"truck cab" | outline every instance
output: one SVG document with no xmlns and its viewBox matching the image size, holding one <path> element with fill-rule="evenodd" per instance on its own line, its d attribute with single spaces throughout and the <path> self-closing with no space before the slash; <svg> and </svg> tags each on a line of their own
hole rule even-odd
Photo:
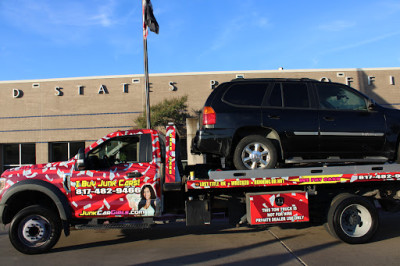
<svg viewBox="0 0 400 266">
<path fill-rule="evenodd" d="M 93 220 L 97 222 L 117 218 L 124 218 L 142 221 L 147 218 L 147 222 L 152 221 L 152 217 L 160 216 L 163 211 L 162 187 L 164 183 L 172 184 L 175 190 L 181 190 L 180 174 L 175 170 L 175 146 L 176 134 L 175 127 L 171 126 L 167 128 L 167 138 L 160 131 L 148 129 L 119 131 L 107 135 L 95 142 L 84 150 L 80 150 L 76 156 L 68 161 L 19 167 L 7 170 L 1 175 L 0 208 L 0 223 L 5 224 L 11 223 L 11 233 L 15 232 L 12 243 L 19 250 L 25 253 L 31 253 L 42 252 L 54 245 L 60 235 L 61 229 L 68 235 L 70 225 L 86 224 Z M 51 228 L 53 237 L 49 240 L 47 228 Z"/>
</svg>

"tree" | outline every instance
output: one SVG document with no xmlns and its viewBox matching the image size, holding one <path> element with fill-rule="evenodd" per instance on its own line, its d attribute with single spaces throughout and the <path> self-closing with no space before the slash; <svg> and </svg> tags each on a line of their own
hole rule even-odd
<svg viewBox="0 0 400 266">
<path fill-rule="evenodd" d="M 186 134 L 186 118 L 191 117 L 187 110 L 187 102 L 188 96 L 186 95 L 178 98 L 165 99 L 161 102 L 157 104 L 150 107 L 150 116 L 152 127 L 156 129 L 163 130 L 169 122 L 173 122 L 177 128 L 179 133 L 182 135 Z M 146 119 L 146 113 L 144 113 L 136 118 L 134 122 L 138 128 L 146 128 L 147 124 Z"/>
</svg>

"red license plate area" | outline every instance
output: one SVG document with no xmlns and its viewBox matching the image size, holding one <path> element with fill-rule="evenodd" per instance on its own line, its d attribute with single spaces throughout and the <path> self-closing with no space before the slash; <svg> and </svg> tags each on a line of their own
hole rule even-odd
<svg viewBox="0 0 400 266">
<path fill-rule="evenodd" d="M 286 192 L 284 193 L 261 193 L 247 194 L 247 218 L 249 223 L 253 225 L 262 224 L 291 223 L 294 222 L 305 222 L 309 221 L 308 196 L 306 192 Z"/>
</svg>

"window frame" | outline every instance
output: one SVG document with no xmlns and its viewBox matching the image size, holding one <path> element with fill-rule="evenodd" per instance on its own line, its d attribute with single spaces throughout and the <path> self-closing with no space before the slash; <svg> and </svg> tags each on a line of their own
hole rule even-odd
<svg viewBox="0 0 400 266">
<path fill-rule="evenodd" d="M 36 143 L 4 143 L 6 144 L 2 144 L 2 171 L 4 171 L 7 167 L 7 169 L 24 166 L 29 165 L 36 164 Z M 18 164 L 13 164 L 15 163 L 10 164 L 6 164 L 6 146 L 8 145 L 18 145 Z M 33 145 L 34 149 L 34 155 L 35 161 L 32 163 L 22 163 L 23 159 L 22 158 L 22 145 Z"/>
<path fill-rule="evenodd" d="M 61 141 L 59 142 L 49 142 L 48 145 L 48 162 L 57 162 L 60 160 L 53 160 L 54 155 L 52 147 L 53 144 L 67 144 L 67 159 L 66 161 L 70 160 L 73 156 L 77 155 L 75 154 L 71 154 L 71 143 L 82 143 L 84 144 L 83 148 L 84 147 L 86 146 L 85 141 Z"/>
</svg>

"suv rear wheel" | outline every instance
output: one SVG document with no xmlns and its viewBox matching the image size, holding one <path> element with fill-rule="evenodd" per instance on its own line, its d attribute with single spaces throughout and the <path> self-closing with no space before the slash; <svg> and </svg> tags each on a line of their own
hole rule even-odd
<svg viewBox="0 0 400 266">
<path fill-rule="evenodd" d="M 268 139 L 264 137 L 257 135 L 251 135 L 242 139 L 238 144 L 234 152 L 233 161 L 235 168 L 239 170 L 258 169 L 274 168 L 277 163 L 277 154 L 276 149 L 272 142 Z"/>
</svg>

